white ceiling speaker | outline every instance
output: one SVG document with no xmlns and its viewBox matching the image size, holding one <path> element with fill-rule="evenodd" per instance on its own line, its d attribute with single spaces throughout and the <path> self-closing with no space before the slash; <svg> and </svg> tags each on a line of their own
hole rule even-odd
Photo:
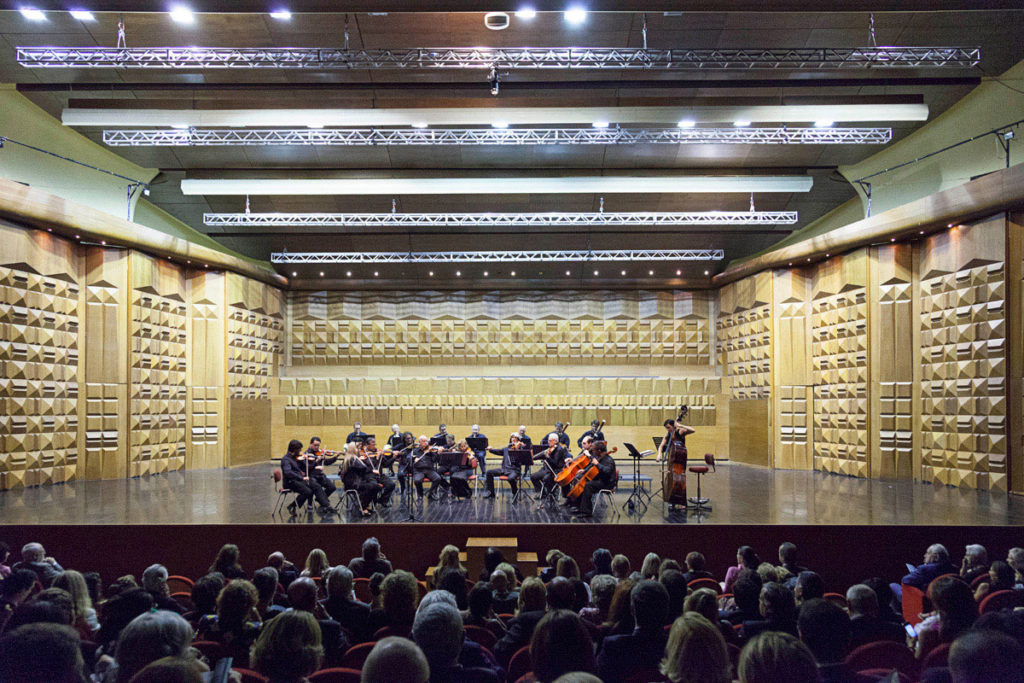
<svg viewBox="0 0 1024 683">
<path fill-rule="evenodd" d="M 490 12 L 484 15 L 484 23 L 487 29 L 498 31 L 497 30 L 505 30 L 510 24 L 510 16 L 504 12 Z"/>
</svg>

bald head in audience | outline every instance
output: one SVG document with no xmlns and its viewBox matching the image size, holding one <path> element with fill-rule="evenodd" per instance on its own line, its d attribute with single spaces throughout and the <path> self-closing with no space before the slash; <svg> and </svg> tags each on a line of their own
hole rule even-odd
<svg viewBox="0 0 1024 683">
<path fill-rule="evenodd" d="M 369 654 L 362 668 L 361 683 L 427 683 L 430 672 L 426 657 L 417 645 L 408 639 L 397 637 L 386 637 L 377 642 Z"/>
</svg>

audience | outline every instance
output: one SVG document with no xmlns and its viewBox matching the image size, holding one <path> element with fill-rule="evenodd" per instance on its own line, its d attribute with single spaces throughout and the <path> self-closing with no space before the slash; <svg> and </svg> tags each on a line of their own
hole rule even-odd
<svg viewBox="0 0 1024 683">
<path fill-rule="evenodd" d="M 929 546 L 924 555 L 923 564 L 919 565 L 910 573 L 902 578 L 900 584 L 910 585 L 924 591 L 933 580 L 940 576 L 947 574 L 958 574 L 958 570 L 950 563 L 948 550 L 942 544 L 934 544 Z"/>
<path fill-rule="evenodd" d="M 1024 548 L 1016 547 L 1009 550 L 1007 555 L 1006 562 L 1010 567 L 1014 569 L 1016 582 L 1015 587 L 1021 587 L 1024 582 Z"/>
<path fill-rule="evenodd" d="M 545 583 L 550 582 L 556 575 L 557 564 L 559 559 L 564 555 L 559 549 L 550 549 L 545 556 L 545 565 L 541 570 L 538 577 Z M 485 572 L 487 569 L 487 564 L 489 559 L 489 553 L 485 558 Z M 495 567 L 498 565 L 495 562 Z"/>
<path fill-rule="evenodd" d="M 11 567 L 7 564 L 10 556 L 10 549 L 7 543 L 0 541 L 0 581 L 1 581 L 9 577 L 12 571 Z"/>
<path fill-rule="evenodd" d="M 740 661 L 734 674 L 741 682 L 816 681 L 831 683 L 873 680 L 843 663 L 852 648 L 885 640 L 907 647 L 897 599 L 885 579 L 874 577 L 845 589 L 847 611 L 821 596 L 844 588 L 798 564 L 795 544 L 779 546 L 779 566 L 759 562 L 755 550 L 745 545 L 737 552 L 737 565 L 727 569 L 733 595 L 719 597 L 717 588 L 690 589 L 689 581 L 714 578 L 701 552 L 687 553 L 685 572 L 676 561 L 649 552 L 640 571 L 630 575 L 629 559 L 603 547 L 593 551 L 585 582 L 574 557 L 556 549 L 546 554 L 548 585 L 535 576 L 527 578 L 494 547 L 487 552 L 488 580 L 468 588 L 457 546 L 444 546 L 431 578 L 437 589 L 421 595 L 416 576 L 391 566 L 372 537 L 348 566 L 330 567 L 323 549 L 310 551 L 302 576 L 281 552 L 274 552 L 248 582 L 239 564 L 238 546 L 223 545 L 209 573 L 196 579 L 191 591 L 194 609 L 181 618 L 182 607 L 169 597 L 167 567 L 154 563 L 140 574 L 141 589 L 130 574 L 113 581 L 101 602 L 99 574 L 60 569 L 37 542 L 24 545 L 22 562 L 0 578 L 0 681 L 82 681 L 152 683 L 199 681 L 208 667 L 189 646 L 202 639 L 219 642 L 236 667 L 249 665 L 276 683 L 298 683 L 322 666 L 336 666 L 351 644 L 379 640 L 362 669 L 366 681 L 505 681 L 505 667 L 516 651 L 528 646 L 533 681 L 656 680 L 720 683 L 730 680 L 729 648 Z M 926 584 L 934 611 L 916 626 L 915 655 L 922 660 L 939 644 L 950 643 L 949 665 L 919 672 L 921 683 L 1024 681 L 1024 613 L 1005 609 L 978 616 L 979 603 L 986 595 L 1018 585 L 1024 550 L 1010 549 L 1006 562 L 989 561 L 984 546 L 967 545 L 958 571 Z M 937 543 L 908 577 L 922 577 L 955 564 Z M 369 574 L 372 606 L 354 598 L 354 568 Z M 469 625 L 487 630 L 496 640 L 492 652 L 479 644 L 486 634 L 466 632 Z M 508 619 L 495 618 L 499 610 L 515 613 Z M 326 598 L 318 602 L 318 576 Z"/>
</svg>

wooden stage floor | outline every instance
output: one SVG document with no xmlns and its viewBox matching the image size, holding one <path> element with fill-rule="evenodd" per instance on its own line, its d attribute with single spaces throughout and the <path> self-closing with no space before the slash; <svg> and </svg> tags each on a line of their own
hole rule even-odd
<svg viewBox="0 0 1024 683">
<path fill-rule="evenodd" d="M 513 506 L 509 492 L 491 501 L 480 498 L 452 503 L 426 500 L 411 505 L 417 521 L 438 524 L 671 524 L 1008 526 L 1024 524 L 1024 500 L 1017 497 L 903 481 L 869 480 L 804 471 L 772 470 L 723 462 L 717 472 L 703 477 L 702 494 L 712 500 L 713 511 L 699 515 L 666 508 L 657 496 L 648 507 L 630 515 L 622 508 L 631 490 L 621 484 L 613 504 L 588 521 L 575 518 L 560 506 L 543 510 L 530 496 Z M 401 524 L 409 521 L 410 507 L 396 499 L 393 506 L 365 519 L 348 514 L 330 515 L 272 516 L 276 500 L 270 475 L 275 466 L 270 462 L 230 469 L 187 471 L 127 480 L 79 481 L 55 486 L 0 492 L 0 519 L 5 525 L 62 524 L 321 524 L 340 523 Z M 691 475 L 689 496 L 696 495 L 696 480 Z M 643 473 L 656 475 L 658 471 L 648 464 Z"/>
</svg>

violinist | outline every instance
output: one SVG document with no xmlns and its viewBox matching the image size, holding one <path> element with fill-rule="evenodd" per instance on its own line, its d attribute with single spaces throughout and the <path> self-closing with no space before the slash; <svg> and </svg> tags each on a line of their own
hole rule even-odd
<svg viewBox="0 0 1024 683">
<path fill-rule="evenodd" d="M 553 486 L 555 476 L 564 467 L 566 460 L 570 457 L 567 449 L 560 442 L 558 433 L 552 431 L 547 438 L 548 449 L 534 456 L 534 462 L 540 466 L 530 475 L 536 494 L 541 494 L 544 490 L 548 490 Z"/>
<path fill-rule="evenodd" d="M 416 446 L 415 438 L 411 432 L 404 432 L 402 435 L 404 444 L 398 450 L 393 450 L 394 460 L 398 465 L 397 475 L 399 482 L 401 492 L 404 496 L 406 489 L 406 481 L 412 472 L 409 466 L 411 453 Z"/>
<path fill-rule="evenodd" d="M 386 455 L 377 450 L 375 437 L 370 436 L 365 439 L 359 456 L 367 466 L 369 470 L 366 479 L 377 486 L 375 501 L 384 507 L 389 507 L 391 496 L 396 486 L 395 482 L 384 470 L 382 464 Z"/>
<path fill-rule="evenodd" d="M 678 444 L 685 449 L 685 439 L 687 435 L 695 433 L 695 429 L 689 426 L 682 424 L 681 420 L 666 419 L 664 423 L 666 431 L 666 435 L 659 446 L 656 458 L 656 462 L 660 462 L 667 457 L 672 455 L 674 445 Z"/>
<path fill-rule="evenodd" d="M 599 441 L 593 443 L 590 453 L 592 465 L 596 466 L 598 471 L 595 477 L 587 483 L 578 499 L 579 509 L 578 514 L 583 517 L 592 517 L 594 500 L 595 495 L 602 489 L 611 489 L 615 483 L 616 475 L 616 469 L 614 459 L 607 452 L 606 442 Z"/>
<path fill-rule="evenodd" d="M 565 425 L 560 421 L 555 423 L 553 433 L 557 436 L 559 445 L 560 445 L 568 449 L 570 445 L 570 439 L 566 431 Z"/>
<path fill-rule="evenodd" d="M 521 441 L 520 432 L 513 432 L 510 436 L 510 443 L 505 447 L 500 449 L 488 448 L 490 453 L 502 456 L 501 466 L 487 471 L 484 476 L 487 490 L 486 498 L 495 498 L 494 478 L 500 476 L 506 476 L 514 496 L 518 487 L 517 481 L 520 475 L 519 468 L 514 465 L 510 451 L 520 450 L 525 447 Z M 520 427 L 521 431 L 525 432 L 525 427 Z"/>
<path fill-rule="evenodd" d="M 319 504 L 322 512 L 333 512 L 330 502 L 322 487 L 313 477 L 307 475 L 307 456 L 301 453 L 302 449 L 302 442 L 293 438 L 288 445 L 287 453 L 281 460 L 282 479 L 284 488 L 294 491 L 299 495 L 288 507 L 289 513 L 296 514 L 296 508 L 309 503 L 311 508 L 313 497 Z"/>
<path fill-rule="evenodd" d="M 425 479 L 431 482 L 431 492 L 429 496 L 432 501 L 437 498 L 437 487 L 450 488 L 449 483 L 436 472 L 435 465 L 436 453 L 440 450 L 440 446 L 430 446 L 428 436 L 422 435 L 417 439 L 417 446 L 412 451 L 410 457 L 411 462 L 406 466 L 412 469 L 413 475 L 413 480 L 419 500 L 423 498 L 423 483 Z"/>
<path fill-rule="evenodd" d="M 472 491 L 469 485 L 469 477 L 473 475 L 477 466 L 475 455 L 468 445 L 467 440 L 462 440 L 452 449 L 459 452 L 463 455 L 460 463 L 452 469 L 450 476 L 452 490 L 456 498 L 472 498 Z"/>
<path fill-rule="evenodd" d="M 393 424 L 391 428 L 392 429 L 392 433 L 387 442 L 387 447 L 393 451 L 401 449 L 405 444 L 404 436 L 402 433 L 398 424 Z"/>
<path fill-rule="evenodd" d="M 523 448 L 530 448 L 532 445 L 532 441 L 530 437 L 526 434 L 526 426 L 521 425 L 518 430 L 519 439 Z"/>
<path fill-rule="evenodd" d="M 375 481 L 370 481 L 369 476 L 370 472 L 368 466 L 360 459 L 358 443 L 350 442 L 346 445 L 344 458 L 340 470 L 341 481 L 345 490 L 352 490 L 356 491 L 360 504 L 362 517 L 368 516 L 372 514 L 370 507 L 379 488 Z"/>
<path fill-rule="evenodd" d="M 311 438 L 309 446 L 306 452 L 306 456 L 312 456 L 314 459 L 310 461 L 310 478 L 316 481 L 324 490 L 328 498 L 335 492 L 336 488 L 335 484 L 329 479 L 324 471 L 324 467 L 335 463 L 338 459 L 339 455 L 335 453 L 329 453 L 321 447 L 321 439 L 317 435 Z"/>
</svg>

